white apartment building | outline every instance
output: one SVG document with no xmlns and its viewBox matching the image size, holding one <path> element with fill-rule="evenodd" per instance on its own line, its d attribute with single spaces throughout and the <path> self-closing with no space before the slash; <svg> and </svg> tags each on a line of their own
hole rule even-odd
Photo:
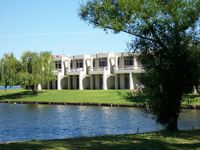
<svg viewBox="0 0 200 150">
<path fill-rule="evenodd" d="M 110 89 L 128 89 L 132 90 L 136 89 L 136 85 L 140 85 L 137 79 L 137 74 L 144 72 L 140 62 L 137 60 L 138 54 L 133 54 L 131 55 L 127 53 L 112 53 L 102 52 L 95 55 L 88 55 L 66 56 L 54 56 L 55 66 L 56 64 L 56 69 L 55 73 L 57 80 L 48 83 L 41 88 L 52 89 L 59 89 L 57 90 L 66 89 L 77 89 L 81 90 L 86 89 L 101 89 L 105 90 Z"/>
</svg>

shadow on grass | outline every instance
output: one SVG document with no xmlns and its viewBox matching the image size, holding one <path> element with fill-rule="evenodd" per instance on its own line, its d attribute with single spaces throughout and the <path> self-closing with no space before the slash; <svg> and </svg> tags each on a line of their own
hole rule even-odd
<svg viewBox="0 0 200 150">
<path fill-rule="evenodd" d="M 171 137 L 183 139 L 192 140 L 198 140 L 200 143 L 200 130 L 189 130 L 183 131 L 185 130 L 181 131 L 173 132 L 169 132 L 165 130 L 155 133 L 158 135 L 162 135 L 161 136 L 166 138 L 167 137 Z"/>
<path fill-rule="evenodd" d="M 107 136 L 100 137 L 82 138 L 72 139 L 60 140 L 44 141 L 40 141 L 20 143 L 13 143 L 0 145 L 0 149 L 3 150 L 13 150 L 11 149 L 20 150 L 27 149 L 31 150 L 48 149 L 61 149 L 78 150 L 82 149 L 87 150 L 95 149 L 93 150 L 99 150 L 103 149 L 107 150 L 119 150 L 124 149 L 128 150 L 137 149 L 141 150 L 145 149 L 152 150 L 170 150 L 174 149 L 178 150 L 187 149 L 187 150 L 200 148 L 200 142 L 193 142 L 193 140 L 199 141 L 196 138 L 194 131 L 190 132 L 192 133 L 184 132 L 170 133 L 160 132 L 153 134 L 130 135 Z M 182 140 L 190 140 L 186 142 L 182 142 Z M 200 134 L 200 129 L 199 131 L 198 129 L 197 134 Z M 175 141 L 178 139 L 178 142 Z M 199 139 L 199 135 L 198 136 Z"/>
<path fill-rule="evenodd" d="M 125 100 L 129 102 L 142 103 L 144 103 L 148 101 L 148 96 L 145 95 L 141 93 L 141 94 L 129 92 L 125 93 L 125 94 L 119 91 L 116 93 Z"/>
<path fill-rule="evenodd" d="M 46 149 L 49 148 L 45 145 L 39 144 L 32 144 L 26 143 L 28 144 L 22 143 L 11 143 L 13 144 L 8 144 L 0 145 L 0 149 L 3 150 L 35 150 Z"/>
<path fill-rule="evenodd" d="M 6 93 L 5 91 L 5 94 L 0 96 L 0 100 L 17 100 L 23 98 L 34 97 L 38 95 L 39 93 L 43 93 L 42 92 L 34 93 L 31 92 L 33 91 L 21 91 L 23 92 L 11 93 Z"/>
</svg>

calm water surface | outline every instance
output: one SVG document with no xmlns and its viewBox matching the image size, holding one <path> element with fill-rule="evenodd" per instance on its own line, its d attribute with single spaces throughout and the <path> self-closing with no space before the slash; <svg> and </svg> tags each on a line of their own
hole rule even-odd
<svg viewBox="0 0 200 150">
<path fill-rule="evenodd" d="M 154 120 L 151 119 L 151 116 L 147 116 L 141 109 L 135 108 L 126 108 L 104 107 L 73 106 L 40 105 L 0 104 L 0 142 L 11 141 L 20 141 L 38 139 L 52 139 L 67 138 L 85 136 L 109 135 L 112 134 L 129 134 L 138 132 L 142 132 L 155 131 L 164 128 L 160 125 L 156 124 Z M 200 110 L 184 110 L 181 114 L 179 122 L 179 129 L 183 129 L 200 128 Z"/>
</svg>

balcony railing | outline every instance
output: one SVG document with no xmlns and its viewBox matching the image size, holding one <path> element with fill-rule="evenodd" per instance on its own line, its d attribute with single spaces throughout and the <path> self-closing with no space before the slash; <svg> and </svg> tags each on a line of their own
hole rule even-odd
<svg viewBox="0 0 200 150">
<path fill-rule="evenodd" d="M 132 65 L 127 65 L 123 67 L 119 67 L 118 70 L 130 70 L 134 69 L 134 66 Z"/>
<path fill-rule="evenodd" d="M 108 70 L 108 67 L 94 67 L 89 69 L 91 70 L 89 71 L 104 71 Z"/>
<path fill-rule="evenodd" d="M 62 72 L 62 69 L 58 69 L 54 70 L 54 73 L 57 73 Z"/>
<path fill-rule="evenodd" d="M 85 70 L 82 68 L 70 68 L 65 70 L 68 72 L 81 72 Z"/>
<path fill-rule="evenodd" d="M 143 66 L 141 65 L 136 66 L 132 65 L 127 65 L 123 67 L 114 67 L 114 70 L 132 70 L 143 69 Z"/>
</svg>

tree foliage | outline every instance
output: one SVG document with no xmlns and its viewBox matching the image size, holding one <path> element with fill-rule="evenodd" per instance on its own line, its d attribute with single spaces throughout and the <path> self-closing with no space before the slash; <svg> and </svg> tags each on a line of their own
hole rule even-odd
<svg viewBox="0 0 200 150">
<path fill-rule="evenodd" d="M 133 52 L 137 51 L 141 53 L 141 60 L 146 72 L 141 79 L 145 86 L 151 101 L 149 101 L 150 111 L 154 114 L 157 121 L 167 127 L 167 129 L 173 130 L 177 130 L 177 122 L 180 110 L 180 105 L 183 94 L 190 92 L 193 88 L 193 86 L 199 82 L 199 76 L 200 76 L 198 67 L 200 58 L 200 50 L 198 46 L 200 42 L 200 0 L 88 0 L 87 3 L 81 5 L 79 16 L 88 23 L 105 30 L 110 29 L 114 31 L 114 33 L 123 32 L 130 34 L 132 36 L 132 40 L 128 46 Z"/>
<path fill-rule="evenodd" d="M 9 53 L 11 54 L 4 54 L 3 58 L 0 61 L 0 81 L 1 85 L 5 87 L 5 92 L 7 87 L 8 86 L 12 86 L 17 84 L 18 82 L 18 78 L 19 64 L 18 60 L 15 58 L 13 53 Z"/>
<path fill-rule="evenodd" d="M 54 79 L 54 66 L 55 66 L 50 52 L 43 52 L 39 53 L 28 51 L 26 53 L 25 51 L 21 57 L 21 68 L 19 78 L 20 76 L 20 84 L 23 86 L 30 87 L 34 93 L 38 91 L 37 90 L 38 84 L 43 84 Z"/>
</svg>

